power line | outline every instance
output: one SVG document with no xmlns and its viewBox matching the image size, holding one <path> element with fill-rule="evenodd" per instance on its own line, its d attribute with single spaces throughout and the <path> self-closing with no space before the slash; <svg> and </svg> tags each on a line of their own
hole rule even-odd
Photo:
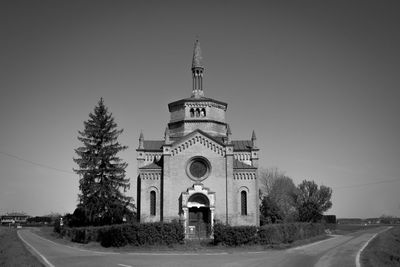
<svg viewBox="0 0 400 267">
<path fill-rule="evenodd" d="M 37 166 L 47 169 L 48 169 L 56 171 L 70 174 L 74 174 L 73 172 L 57 168 L 46 165 L 29 160 L 22 158 L 12 154 L 6 152 L 0 151 L 0 155 L 1 154 L 5 155 L 11 158 L 17 159 L 17 160 L 21 161 Z"/>
<path fill-rule="evenodd" d="M 12 154 L 6 152 L 0 151 L 0 154 L 2 154 L 15 159 L 28 163 L 33 165 L 52 170 L 65 173 L 72 174 L 76 174 L 73 172 L 53 167 L 22 158 Z M 386 180 L 373 182 L 358 184 L 343 186 L 331 187 L 334 189 L 338 189 L 353 188 L 379 184 L 386 183 L 400 182 L 400 179 L 393 179 L 391 180 Z"/>
<path fill-rule="evenodd" d="M 400 179 L 394 179 L 392 180 L 386 180 L 373 182 L 358 184 L 345 186 L 331 187 L 334 189 L 342 189 L 349 188 L 360 187 L 364 186 L 380 184 L 385 183 L 400 182 Z"/>
</svg>

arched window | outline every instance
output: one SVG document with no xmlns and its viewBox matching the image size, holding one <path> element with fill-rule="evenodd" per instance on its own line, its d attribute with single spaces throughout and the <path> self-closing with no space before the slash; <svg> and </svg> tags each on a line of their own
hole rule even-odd
<svg viewBox="0 0 400 267">
<path fill-rule="evenodd" d="M 155 191 L 151 191 L 150 194 L 150 214 L 151 216 L 155 216 L 156 214 L 156 193 Z"/>
<path fill-rule="evenodd" d="M 201 116 L 204 117 L 206 116 L 206 113 L 205 108 L 202 108 L 201 111 Z"/>
<path fill-rule="evenodd" d="M 242 192 L 241 190 L 241 215 L 247 215 L 247 192 L 243 190 Z"/>
<path fill-rule="evenodd" d="M 194 117 L 195 115 L 194 109 L 192 107 L 190 110 L 190 117 Z"/>
<path fill-rule="evenodd" d="M 196 110 L 196 117 L 199 117 L 200 115 L 200 110 L 198 107 Z"/>
</svg>

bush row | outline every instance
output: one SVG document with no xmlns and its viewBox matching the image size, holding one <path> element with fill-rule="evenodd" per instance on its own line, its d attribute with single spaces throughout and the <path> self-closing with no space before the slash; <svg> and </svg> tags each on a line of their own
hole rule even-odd
<svg viewBox="0 0 400 267">
<path fill-rule="evenodd" d="M 68 237 L 71 241 L 81 243 L 87 243 L 92 241 L 99 242 L 105 247 L 120 247 L 128 244 L 136 246 L 145 245 L 153 245 L 158 244 L 165 245 L 169 245 L 183 242 L 184 236 L 184 230 L 181 224 L 177 222 L 165 223 L 157 222 L 159 223 L 129 224 L 125 224 L 105 226 L 91 227 L 61 228 L 59 232 L 62 236 Z"/>
<path fill-rule="evenodd" d="M 287 243 L 291 243 L 294 241 L 309 238 L 323 234 L 325 229 L 323 224 L 309 223 L 287 223 L 283 224 L 270 224 L 259 227 L 249 226 L 232 226 L 220 224 L 216 224 L 214 227 L 214 244 L 223 244 L 229 246 L 235 246 L 247 244 L 256 244 L 267 245 Z"/>
</svg>

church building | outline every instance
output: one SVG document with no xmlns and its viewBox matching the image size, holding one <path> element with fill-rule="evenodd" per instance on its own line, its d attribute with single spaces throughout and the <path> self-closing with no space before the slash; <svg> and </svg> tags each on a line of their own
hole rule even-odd
<svg viewBox="0 0 400 267">
<path fill-rule="evenodd" d="M 212 235 L 212 227 L 217 222 L 233 226 L 246 225 L 259 226 L 258 165 L 259 150 L 257 147 L 256 136 L 253 130 L 250 140 L 232 140 L 229 125 L 226 121 L 227 103 L 206 97 L 203 88 L 203 80 L 204 68 L 201 54 L 200 43 L 196 41 L 194 47 L 191 71 L 193 82 L 191 96 L 168 104 L 170 119 L 165 130 L 164 138 L 160 140 L 146 140 L 142 132 L 140 135 L 137 156 L 138 176 L 137 181 L 137 214 L 140 222 L 179 221 L 184 225 L 186 237 L 207 237 Z"/>
</svg>

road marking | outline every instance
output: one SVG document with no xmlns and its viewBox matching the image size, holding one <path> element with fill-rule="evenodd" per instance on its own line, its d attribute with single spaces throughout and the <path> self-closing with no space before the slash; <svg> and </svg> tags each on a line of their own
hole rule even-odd
<svg viewBox="0 0 400 267">
<path fill-rule="evenodd" d="M 29 243 L 23 238 L 21 236 L 18 230 L 17 234 L 20 239 L 27 245 L 36 253 L 40 256 L 47 265 L 51 267 L 55 267 L 54 265 L 50 263 L 44 255 L 43 255 L 37 250 Z"/>
<path fill-rule="evenodd" d="M 204 255 L 208 256 L 219 255 L 225 255 L 229 254 L 228 252 L 224 252 L 208 253 L 168 253 L 169 252 L 161 253 L 142 252 L 127 252 L 126 255 L 132 255 L 151 256 L 191 256 Z"/>
<path fill-rule="evenodd" d="M 133 267 L 133 266 L 122 264 L 117 264 L 118 266 L 129 267 Z"/>
<path fill-rule="evenodd" d="M 377 235 L 386 231 L 394 227 L 392 226 L 391 226 L 387 228 L 377 233 L 376 233 L 369 239 L 368 240 L 360 249 L 357 253 L 356 258 L 356 267 L 361 267 L 360 258 L 360 256 L 362 252 L 367 246 Z"/>
<path fill-rule="evenodd" d="M 288 251 L 304 249 L 312 246 L 317 245 L 324 242 L 340 237 L 342 235 L 330 235 L 328 236 L 332 238 L 328 238 L 323 240 L 308 244 L 301 246 L 296 247 L 288 249 Z"/>
<path fill-rule="evenodd" d="M 83 249 L 67 245 L 58 243 L 43 237 L 39 236 L 39 235 L 32 232 L 31 232 L 32 234 L 37 236 L 39 238 L 43 240 L 59 246 L 61 246 L 68 247 L 68 248 L 84 252 L 89 252 L 97 254 L 105 254 L 103 255 L 110 254 L 120 254 L 122 253 L 114 252 L 106 252 L 98 251 Z"/>
</svg>

